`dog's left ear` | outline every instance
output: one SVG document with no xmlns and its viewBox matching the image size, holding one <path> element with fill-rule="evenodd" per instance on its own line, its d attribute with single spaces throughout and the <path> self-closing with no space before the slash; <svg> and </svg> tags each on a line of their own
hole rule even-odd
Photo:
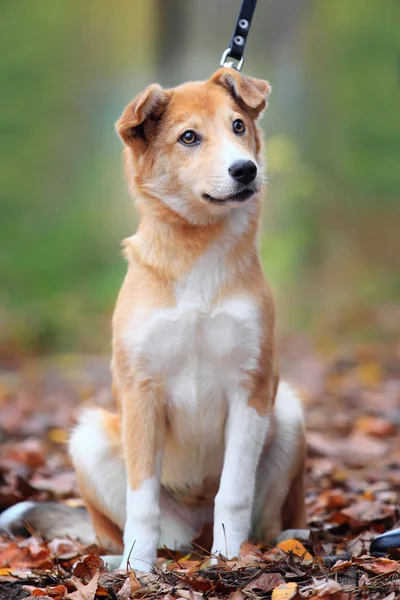
<svg viewBox="0 0 400 600">
<path fill-rule="evenodd" d="M 251 77 L 241 75 L 238 71 L 232 68 L 221 68 L 210 78 L 210 82 L 220 85 L 226 88 L 234 99 L 244 105 L 253 118 L 257 119 L 261 114 L 267 105 L 267 99 L 271 91 L 271 86 L 267 81 Z"/>
<path fill-rule="evenodd" d="M 170 100 L 171 94 L 168 90 L 164 90 L 159 84 L 151 84 L 144 91 L 137 95 L 135 99 L 127 105 L 115 126 L 117 132 L 125 144 L 129 146 L 133 144 L 134 141 L 138 139 L 144 142 L 147 140 L 147 134 L 154 128 L 150 127 L 146 133 L 146 124 L 150 122 L 154 125 L 165 110 Z"/>
</svg>

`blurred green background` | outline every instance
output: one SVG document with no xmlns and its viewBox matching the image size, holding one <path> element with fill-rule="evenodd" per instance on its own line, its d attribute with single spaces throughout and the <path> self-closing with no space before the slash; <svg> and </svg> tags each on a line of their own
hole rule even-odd
<svg viewBox="0 0 400 600">
<path fill-rule="evenodd" d="M 121 165 L 121 145 L 112 128 L 126 102 L 153 80 L 169 87 L 188 79 L 207 78 L 219 65 L 220 56 L 229 41 L 241 0 L 37 0 L 27 1 L 3 0 L 0 6 L 1 37 L 0 70 L 0 125 L 2 134 L 0 172 L 1 209 L 0 262 L 0 354 L 60 351 L 109 351 L 110 316 L 126 268 L 120 253 L 120 240 L 135 230 L 138 216 L 126 191 Z M 395 3 L 359 0 L 259 0 L 246 53 L 245 73 L 271 80 L 273 90 L 270 106 L 263 119 L 270 177 L 261 240 L 263 261 L 277 300 L 280 332 L 302 330 L 319 335 L 333 331 L 356 336 L 390 334 L 399 315 L 396 308 L 400 293 L 400 210 L 399 15 Z"/>
</svg>

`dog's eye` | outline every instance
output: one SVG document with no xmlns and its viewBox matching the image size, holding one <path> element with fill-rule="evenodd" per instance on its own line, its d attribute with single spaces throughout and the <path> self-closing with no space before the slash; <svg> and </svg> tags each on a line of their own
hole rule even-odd
<svg viewBox="0 0 400 600">
<path fill-rule="evenodd" d="M 179 141 L 184 144 L 187 145 L 192 145 L 196 144 L 199 140 L 198 136 L 196 134 L 193 130 L 187 130 L 180 136 Z"/>
<path fill-rule="evenodd" d="M 241 135 L 245 133 L 246 129 L 244 122 L 240 119 L 236 119 L 233 123 L 233 130 L 236 134 Z"/>
</svg>

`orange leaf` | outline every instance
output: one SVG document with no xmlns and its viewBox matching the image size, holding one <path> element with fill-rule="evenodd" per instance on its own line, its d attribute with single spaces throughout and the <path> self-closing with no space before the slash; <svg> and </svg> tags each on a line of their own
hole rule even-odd
<svg viewBox="0 0 400 600">
<path fill-rule="evenodd" d="M 68 431 L 63 429 L 57 428 L 52 428 L 54 429 L 50 429 L 49 434 L 48 434 L 51 441 L 58 444 L 64 444 L 68 441 L 69 435 Z"/>
<path fill-rule="evenodd" d="M 313 557 L 306 549 L 302 543 L 295 539 L 289 539 L 281 542 L 276 546 L 287 553 L 291 553 L 299 557 L 304 564 L 311 564 L 313 561 Z"/>
<path fill-rule="evenodd" d="M 286 584 L 282 584 L 278 586 L 273 590 L 271 600 L 290 600 L 298 598 L 297 589 L 297 584 L 294 582 L 290 582 Z"/>
</svg>

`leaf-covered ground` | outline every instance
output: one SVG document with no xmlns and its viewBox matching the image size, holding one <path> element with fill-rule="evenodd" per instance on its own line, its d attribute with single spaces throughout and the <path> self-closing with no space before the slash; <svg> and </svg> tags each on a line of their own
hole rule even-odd
<svg viewBox="0 0 400 600">
<path fill-rule="evenodd" d="M 189 600 L 227 598 L 234 600 L 268 598 L 275 600 L 324 597 L 334 599 L 360 598 L 393 599 L 400 597 L 400 556 L 376 559 L 369 555 L 369 545 L 374 536 L 398 523 L 398 495 L 400 484 L 400 345 L 368 345 L 317 352 L 303 339 L 295 339 L 283 344 L 283 372 L 302 392 L 306 412 L 309 452 L 306 475 L 307 505 L 311 533 L 308 540 L 287 540 L 274 547 L 256 547 L 246 542 L 238 559 L 210 567 L 208 558 L 199 551 L 186 556 L 164 550 L 160 554 L 157 572 L 150 575 L 109 573 L 103 564 L 97 547 L 85 548 L 68 539 L 45 542 L 34 535 L 27 539 L 0 538 L 0 600 L 35 597 L 78 600 L 144 598 L 185 599 Z M 82 405 L 94 404 L 110 406 L 108 362 L 100 357 L 63 356 L 51 359 L 17 361 L 5 365 L 0 375 L 0 511 L 24 499 L 80 503 L 76 482 L 64 448 L 68 431 Z"/>
</svg>

